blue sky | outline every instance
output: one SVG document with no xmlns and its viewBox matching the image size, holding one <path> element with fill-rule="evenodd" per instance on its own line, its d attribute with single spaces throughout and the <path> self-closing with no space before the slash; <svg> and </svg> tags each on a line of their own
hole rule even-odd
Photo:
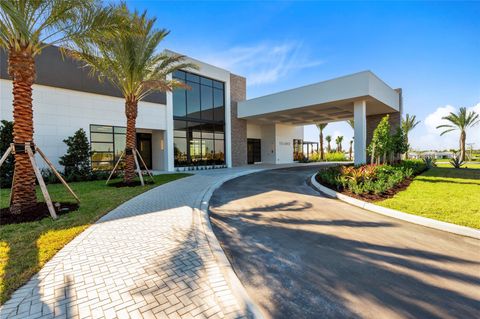
<svg viewBox="0 0 480 319">
<path fill-rule="evenodd" d="M 440 137 L 435 127 L 441 123 L 441 117 L 462 106 L 480 111 L 480 2 L 309 2 L 293 1 L 260 2 L 200 1 L 195 2 L 137 1 L 127 1 L 130 7 L 141 10 L 148 9 L 149 15 L 157 17 L 157 25 L 172 31 L 163 44 L 167 48 L 222 67 L 247 77 L 247 94 L 250 98 L 368 69 L 374 72 L 394 88 L 401 87 L 404 91 L 404 111 L 417 116 L 422 122 L 413 132 L 410 140 L 414 148 L 426 149 L 458 147 L 458 135 L 453 134 Z M 345 136 L 346 144 L 350 139 L 353 131 L 344 123 L 334 123 L 327 127 L 326 134 Z M 474 142 L 476 148 L 480 148 L 480 126 L 467 133 L 468 142 Z M 305 140 L 318 140 L 318 131 L 312 127 L 305 127 Z"/>
</svg>

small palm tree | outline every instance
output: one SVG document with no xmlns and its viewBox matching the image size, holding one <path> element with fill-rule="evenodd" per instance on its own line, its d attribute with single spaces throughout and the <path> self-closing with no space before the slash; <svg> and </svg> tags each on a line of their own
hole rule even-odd
<svg viewBox="0 0 480 319">
<path fill-rule="evenodd" d="M 329 135 L 328 134 L 325 138 L 325 139 L 327 142 L 327 153 L 330 153 L 331 151 L 331 145 L 332 137 Z"/>
<path fill-rule="evenodd" d="M 326 127 L 329 124 L 327 123 L 318 123 L 320 124 L 316 124 L 316 125 L 319 130 L 319 134 L 320 150 L 320 157 L 323 161 L 324 159 L 324 153 L 323 136 L 323 131 Z"/>
<path fill-rule="evenodd" d="M 187 87 L 181 81 L 168 79 L 168 75 L 179 69 L 197 68 L 194 64 L 184 62 L 185 56 L 163 53 L 157 53 L 158 46 L 170 32 L 163 29 L 159 30 L 154 28 L 155 18 L 151 19 L 147 17 L 146 11 L 141 14 L 137 12 L 129 13 L 125 5 L 118 8 L 118 14 L 127 16 L 125 28 L 134 32 L 125 32 L 115 37 L 108 36 L 82 39 L 75 42 L 78 50 L 72 50 L 70 54 L 75 58 L 84 62 L 91 70 L 93 74 L 97 74 L 100 79 L 107 79 L 122 92 L 125 99 L 125 112 L 127 120 L 124 180 L 125 184 L 132 183 L 135 176 L 135 163 L 133 151 L 136 147 L 136 121 L 138 110 L 138 102 L 153 92 L 158 91 L 170 91 L 180 87 Z"/>
<path fill-rule="evenodd" d="M 0 0 L 0 47 L 5 49 L 8 53 L 8 72 L 13 82 L 13 94 L 14 144 L 19 145 L 25 145 L 25 143 L 33 143 L 33 112 L 32 87 L 34 83 L 36 71 L 35 64 L 35 58 L 46 47 L 50 45 L 63 44 L 71 40 L 89 35 L 94 36 L 98 31 L 115 30 L 116 20 L 111 18 L 111 10 L 98 6 L 96 2 L 89 0 Z M 27 153 L 19 150 L 15 154 L 14 175 L 12 189 L 12 202 L 10 209 L 12 213 L 18 214 L 36 205 L 35 182 L 35 175 Z"/>
<path fill-rule="evenodd" d="M 338 152 L 342 152 L 342 146 L 343 136 L 338 136 L 335 141 L 337 145 L 337 150 Z"/>
<path fill-rule="evenodd" d="M 354 143 L 353 139 L 351 140 L 350 140 L 349 155 L 349 159 L 352 160 L 353 148 L 353 141 Z"/>
<path fill-rule="evenodd" d="M 451 124 L 438 125 L 436 129 L 443 128 L 447 129 L 440 134 L 441 136 L 452 131 L 460 130 L 460 137 L 459 141 L 460 147 L 460 159 L 465 162 L 465 151 L 466 133 L 466 129 L 473 127 L 480 123 L 480 115 L 473 111 L 467 112 L 467 108 L 463 107 L 462 106 L 457 114 L 452 112 L 447 116 L 441 118 L 451 123 Z"/>
<path fill-rule="evenodd" d="M 408 145 L 408 136 L 409 132 L 413 130 L 413 129 L 421 122 L 416 120 L 416 116 L 414 115 L 410 115 L 407 113 L 405 118 L 403 120 L 402 118 L 401 127 L 405 135 L 406 144 Z M 407 147 L 407 150 L 405 154 L 405 158 L 407 159 L 409 158 L 408 149 Z"/>
</svg>

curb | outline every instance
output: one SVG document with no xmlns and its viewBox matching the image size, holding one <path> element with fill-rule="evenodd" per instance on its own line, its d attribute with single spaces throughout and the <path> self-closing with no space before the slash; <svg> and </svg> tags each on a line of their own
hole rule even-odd
<svg viewBox="0 0 480 319">
<path fill-rule="evenodd" d="M 406 213 L 396 210 L 380 206 L 351 197 L 337 192 L 318 183 L 315 177 L 316 173 L 310 177 L 310 181 L 314 189 L 319 191 L 330 197 L 339 199 L 339 200 L 375 213 L 387 216 L 434 229 L 480 240 L 480 230 L 436 220 L 429 218 Z"/>
<path fill-rule="evenodd" d="M 242 172 L 229 177 L 218 182 L 212 186 L 205 192 L 201 201 L 200 208 L 196 208 L 195 211 L 200 215 L 204 233 L 207 238 L 210 248 L 222 272 L 234 295 L 248 313 L 249 317 L 257 319 L 261 319 L 265 318 L 260 309 L 249 295 L 245 288 L 237 276 L 223 250 L 217 238 L 214 233 L 209 217 L 209 203 L 214 191 L 226 182 L 242 176 L 263 171 L 266 169 L 255 170 Z"/>
</svg>

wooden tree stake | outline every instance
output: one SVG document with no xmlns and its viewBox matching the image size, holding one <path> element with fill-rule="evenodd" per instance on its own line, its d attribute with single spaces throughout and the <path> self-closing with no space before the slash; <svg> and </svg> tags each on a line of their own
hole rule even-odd
<svg viewBox="0 0 480 319">
<path fill-rule="evenodd" d="M 32 150 L 30 146 L 30 143 L 25 143 L 25 148 L 27 152 L 31 162 L 33 168 L 41 189 L 49 211 L 53 219 L 57 219 L 57 215 L 54 208 L 49 194 L 42 176 L 40 171 L 36 163 Z"/>
<path fill-rule="evenodd" d="M 74 192 L 69 186 L 67 183 L 59 173 L 51 162 L 45 155 L 37 146 L 36 149 L 36 150 L 47 164 L 52 170 L 57 177 L 67 189 L 73 196 L 75 198 L 78 203 L 80 203 L 80 201 L 76 194 Z"/>
<path fill-rule="evenodd" d="M 138 161 L 136 152 L 133 152 L 133 154 L 137 170 L 137 172 L 139 176 L 142 187 L 143 186 L 145 185 L 144 182 L 142 174 Z"/>
<path fill-rule="evenodd" d="M 107 185 L 109 181 L 113 175 L 116 170 L 116 169 L 120 162 L 123 157 L 124 153 L 124 152 L 123 150 L 113 169 L 108 178 L 106 182 Z"/>
<path fill-rule="evenodd" d="M 7 149 L 3 155 L 0 160 L 0 168 L 1 166 L 11 153 L 12 149 L 12 145 L 10 145 Z"/>
<path fill-rule="evenodd" d="M 140 160 L 145 168 L 145 169 L 153 182 L 154 182 L 154 180 L 153 176 L 147 166 L 143 159 L 143 158 L 138 150 L 138 149 L 135 148 L 135 150 L 138 155 L 140 159 Z"/>
</svg>

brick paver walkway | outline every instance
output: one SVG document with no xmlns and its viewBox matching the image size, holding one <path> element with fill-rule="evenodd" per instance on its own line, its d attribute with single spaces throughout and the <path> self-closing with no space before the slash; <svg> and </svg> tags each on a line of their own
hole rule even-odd
<svg viewBox="0 0 480 319">
<path fill-rule="evenodd" d="M 0 308 L 0 318 L 214 318 L 232 318 L 247 317 L 246 311 L 235 297 L 213 255 L 202 227 L 200 212 L 193 208 L 200 208 L 201 201 L 206 192 L 221 180 L 225 180 L 252 171 L 253 167 L 204 171 L 192 176 L 157 187 L 125 203 L 106 215 L 67 245 L 37 274 L 24 286 L 16 291 L 10 300 Z"/>
</svg>

